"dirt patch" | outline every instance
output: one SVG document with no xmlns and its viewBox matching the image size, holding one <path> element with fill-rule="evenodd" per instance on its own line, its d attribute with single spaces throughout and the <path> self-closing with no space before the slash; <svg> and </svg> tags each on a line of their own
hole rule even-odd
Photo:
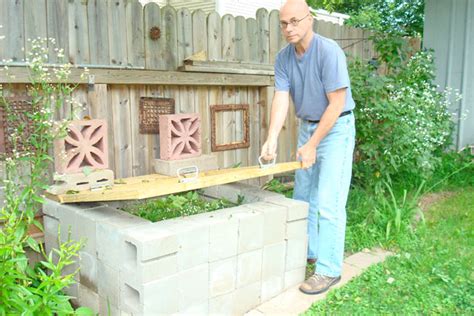
<svg viewBox="0 0 474 316">
<path fill-rule="evenodd" d="M 442 192 L 430 193 L 426 194 L 421 197 L 419 202 L 418 205 L 423 212 L 427 212 L 432 205 L 442 201 L 454 195 L 455 193 L 456 192 L 451 192 L 447 191 L 449 192 Z"/>
</svg>

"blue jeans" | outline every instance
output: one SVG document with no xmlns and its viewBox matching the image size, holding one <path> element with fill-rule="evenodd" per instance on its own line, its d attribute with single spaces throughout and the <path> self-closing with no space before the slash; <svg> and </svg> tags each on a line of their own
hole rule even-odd
<svg viewBox="0 0 474 316">
<path fill-rule="evenodd" d="M 317 156 L 316 163 L 310 168 L 306 170 L 301 169 L 296 171 L 294 194 L 293 199 L 309 202 L 308 229 L 308 258 L 317 259 L 316 273 L 331 277 L 336 277 L 341 275 L 343 259 L 346 219 L 346 204 L 351 180 L 352 164 L 355 141 L 355 129 L 354 114 L 349 114 L 338 119 L 333 127 L 317 148 Z M 305 144 L 313 134 L 318 124 L 302 120 L 299 131 L 298 148 Z"/>
</svg>

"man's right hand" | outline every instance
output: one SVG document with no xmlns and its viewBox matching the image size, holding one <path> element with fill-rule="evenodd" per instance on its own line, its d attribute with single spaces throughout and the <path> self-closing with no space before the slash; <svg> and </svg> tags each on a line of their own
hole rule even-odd
<svg viewBox="0 0 474 316">
<path fill-rule="evenodd" d="M 261 157 L 265 160 L 272 160 L 276 158 L 277 140 L 273 138 L 268 138 L 264 144 L 263 144 L 261 152 Z"/>
</svg>

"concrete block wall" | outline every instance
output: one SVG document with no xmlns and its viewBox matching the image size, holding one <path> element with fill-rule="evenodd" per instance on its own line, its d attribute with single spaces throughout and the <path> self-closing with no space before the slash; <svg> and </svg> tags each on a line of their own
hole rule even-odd
<svg viewBox="0 0 474 316">
<path fill-rule="evenodd" d="M 47 250 L 57 246 L 57 230 L 61 232 L 60 239 L 65 240 L 69 227 L 73 239 L 87 238 L 87 242 L 80 254 L 80 258 L 71 269 L 81 268 L 77 278 L 78 284 L 68 289 L 68 294 L 75 296 L 77 304 L 90 306 L 103 315 L 109 306 L 111 315 L 126 313 L 137 315 L 178 314 L 242 314 L 286 289 L 304 280 L 306 261 L 306 220 L 308 209 L 307 203 L 287 199 L 280 195 L 262 191 L 255 187 L 241 184 L 232 184 L 204 189 L 204 195 L 211 197 L 226 197 L 234 201 L 238 195 L 246 195 L 248 204 L 198 215 L 153 223 L 128 214 L 102 203 L 63 205 L 48 200 L 44 207 L 46 243 Z"/>
</svg>

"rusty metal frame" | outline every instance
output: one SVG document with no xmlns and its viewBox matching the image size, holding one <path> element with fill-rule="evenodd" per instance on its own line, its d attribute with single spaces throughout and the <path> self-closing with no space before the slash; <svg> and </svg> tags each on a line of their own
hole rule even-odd
<svg viewBox="0 0 474 316">
<path fill-rule="evenodd" d="M 141 97 L 139 103 L 139 130 L 141 134 L 159 134 L 159 115 L 170 114 L 175 114 L 175 100 L 171 98 L 151 97 Z"/>
<path fill-rule="evenodd" d="M 222 151 L 242 148 L 246 148 L 250 147 L 249 136 L 250 132 L 249 131 L 249 104 L 227 104 L 225 105 L 211 105 L 210 109 L 211 113 L 211 149 L 213 152 L 218 151 Z M 222 112 L 235 112 L 238 111 L 243 111 L 243 132 L 244 136 L 242 142 L 236 142 L 225 144 L 217 144 L 216 141 L 217 140 L 216 133 L 217 113 Z"/>
<path fill-rule="evenodd" d="M 17 96 L 5 97 L 6 104 L 0 103 L 0 156 L 11 156 L 14 150 L 18 152 L 30 152 L 35 150 L 33 146 L 27 142 L 32 132 L 33 124 L 32 119 L 27 115 L 32 113 L 34 109 L 31 97 L 26 95 L 19 95 Z M 20 126 L 24 127 L 23 135 L 15 145 L 12 141 L 11 136 L 16 129 L 17 131 Z M 10 113 L 14 118 L 8 118 Z"/>
</svg>

